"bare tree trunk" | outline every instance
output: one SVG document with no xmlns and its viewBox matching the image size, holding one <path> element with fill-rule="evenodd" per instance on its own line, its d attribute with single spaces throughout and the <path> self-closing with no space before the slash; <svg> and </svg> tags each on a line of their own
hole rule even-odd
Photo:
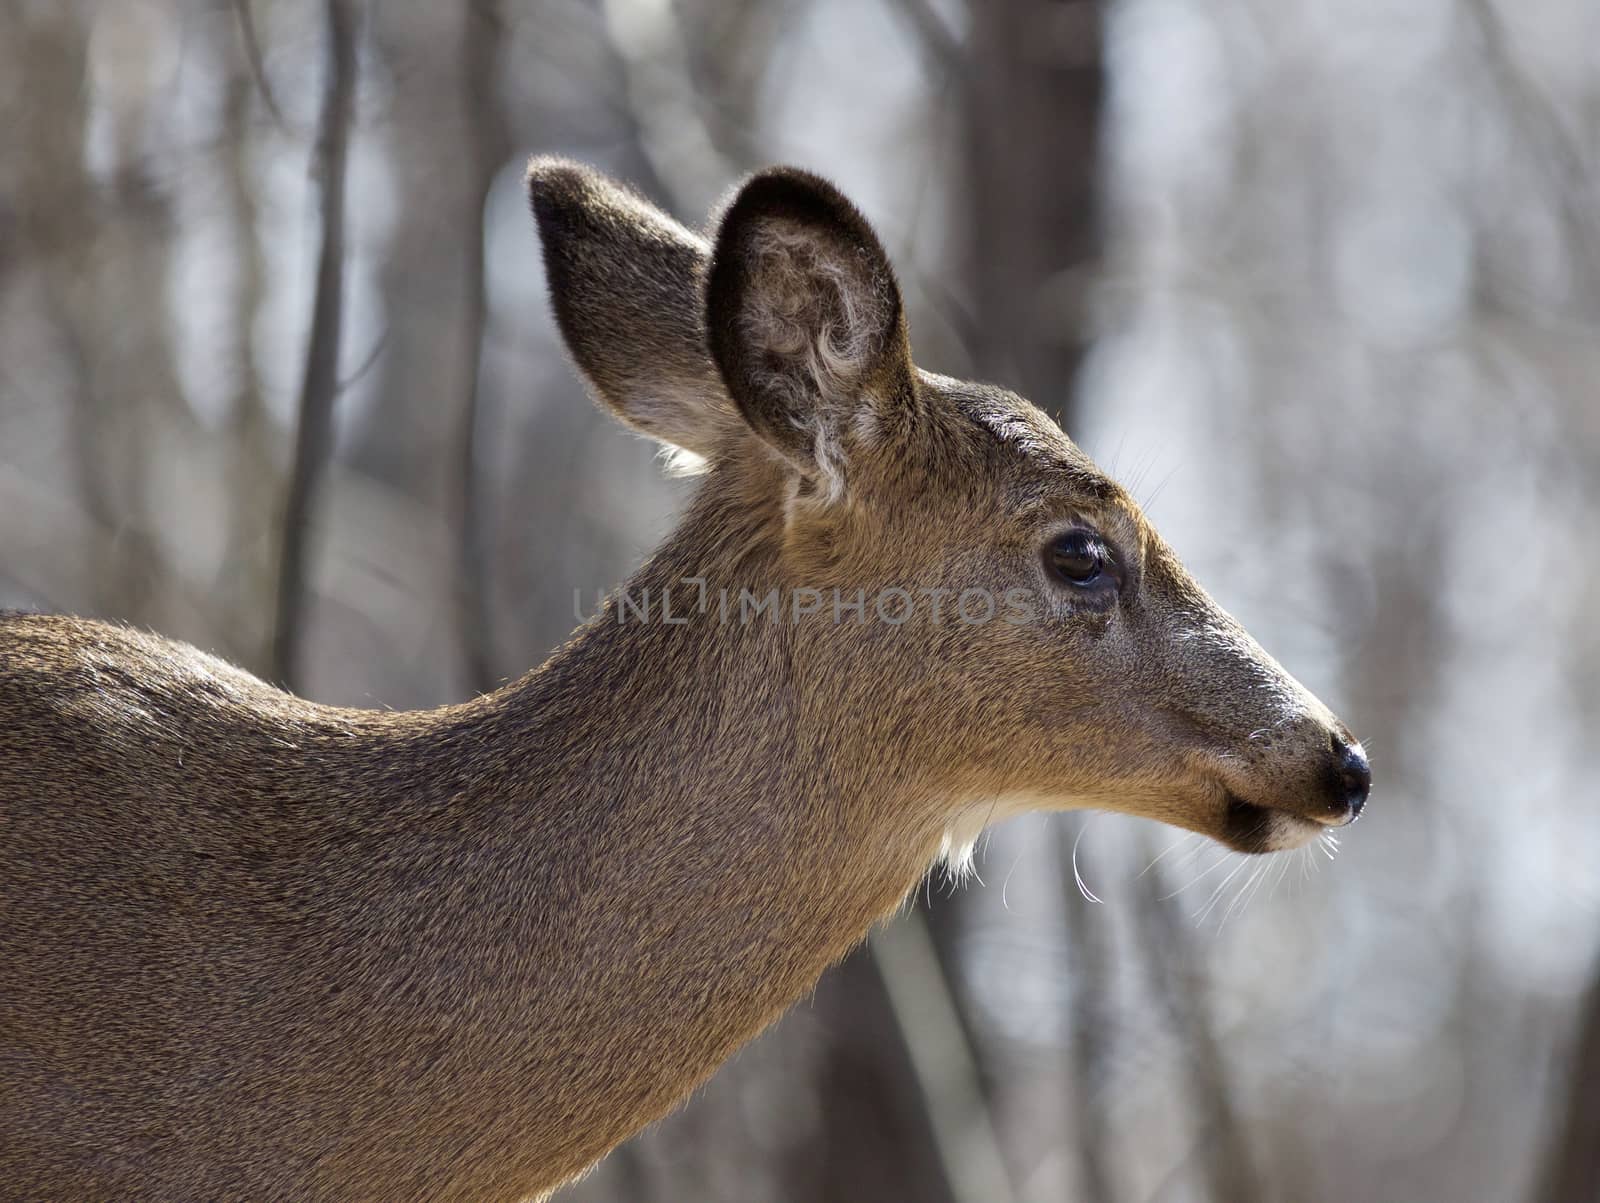
<svg viewBox="0 0 1600 1203">
<path fill-rule="evenodd" d="M 95 609 L 141 622 L 161 624 L 160 599 L 171 584 L 159 542 L 152 537 L 147 467 L 154 459 L 162 422 L 185 419 L 173 358 L 164 299 L 170 237 L 170 208 L 166 194 L 147 172 L 140 147 L 152 105 L 149 92 L 132 88 L 110 120 L 113 160 L 110 192 L 116 220 L 102 221 L 95 205 L 107 189 L 84 168 L 83 144 L 92 89 L 86 52 L 88 33 L 72 5 L 24 6 L 20 27 L 30 69 L 20 133 L 25 143 L 22 227 L 17 245 L 31 245 L 39 256 L 47 307 L 63 334 L 78 385 L 72 427 L 85 506 L 107 533 L 107 542 L 94 550 Z"/>
<path fill-rule="evenodd" d="M 21 151 L 4 162 L 16 172 L 7 191 L 16 197 L 15 234 L 0 257 L 0 266 L 11 271 L 29 267 L 36 274 L 51 321 L 58 329 L 71 364 L 74 387 L 69 422 L 81 501 L 92 519 L 110 532 L 117 509 L 99 459 L 89 358 L 93 351 L 92 316 L 86 303 L 92 294 L 78 280 L 90 268 L 86 248 L 93 239 L 92 183 L 82 165 L 84 133 L 88 116 L 87 36 L 73 13 L 64 6 L 32 7 L 12 14 L 14 40 L 7 39 L 9 65 L 19 71 L 31 67 L 29 86 L 19 89 L 12 133 Z M 96 566 L 90 566 L 102 604 L 112 600 L 102 594 L 107 580 Z M 32 262 L 18 261 L 24 247 Z"/>
<path fill-rule="evenodd" d="M 320 215 L 321 237 L 309 339 L 300 402 L 294 462 L 284 506 L 273 655 L 275 679 L 292 689 L 298 674 L 296 654 L 302 634 L 310 516 L 316 490 L 331 451 L 333 407 L 338 390 L 338 370 L 342 337 L 346 163 L 356 75 L 355 30 L 348 0 L 326 0 L 327 72 L 314 162 L 321 189 Z"/>
<path fill-rule="evenodd" d="M 490 84 L 461 79 L 469 55 L 490 66 L 496 38 L 493 8 L 475 0 L 465 4 L 374 4 L 369 8 L 370 42 L 391 77 L 405 81 L 386 96 L 384 127 L 386 162 L 400 197 L 380 266 L 380 288 L 385 317 L 385 351 L 376 368 L 373 392 L 380 402 L 362 409 L 352 430 L 346 456 L 352 467 L 432 509 L 447 513 L 456 507 L 459 456 L 436 451 L 459 446 L 459 401 L 467 364 L 480 353 L 478 344 L 461 342 L 472 333 L 458 317 L 475 303 L 460 291 L 472 281 L 461 272 L 464 257 L 481 254 L 482 189 L 479 163 L 490 131 L 464 105 L 490 96 Z M 452 604 L 450 592 L 441 589 L 437 601 L 447 607 Z M 439 53 L 440 45 L 455 47 L 455 53 Z"/>
<path fill-rule="evenodd" d="M 1069 433 L 1076 433 L 1075 385 L 1085 337 L 1083 301 L 1100 248 L 1100 135 L 1104 86 L 1100 34 L 1101 6 L 1092 0 L 994 0 L 973 7 L 972 54 L 968 87 L 968 159 L 965 167 L 975 322 L 973 353 L 978 374 L 1016 388 L 1057 417 Z M 1110 962 L 1103 916 L 1063 877 L 1072 981 L 1067 1107 L 1078 1137 L 1078 1175 L 1084 1198 L 1106 1203 L 1114 1197 L 1107 1135 L 1096 1096 L 1108 1051 L 1104 993 Z M 956 936 L 946 918 L 939 943 L 951 956 Z"/>
<path fill-rule="evenodd" d="M 1179 909 L 1161 897 L 1160 878 L 1147 874 L 1137 897 L 1136 921 L 1140 935 L 1139 945 L 1149 965 L 1152 997 L 1164 1006 L 1173 1029 L 1187 1055 L 1185 1063 L 1190 1104 L 1197 1118 L 1204 1174 L 1211 1199 L 1217 1203 L 1249 1203 L 1264 1195 L 1242 1128 L 1212 1020 L 1210 1002 L 1194 948 L 1181 923 Z"/>
<path fill-rule="evenodd" d="M 921 1098 L 946 1184 L 958 1203 L 1010 1203 L 1018 1197 L 1001 1150 L 979 1074 L 977 1056 L 961 1018 L 952 987 L 922 914 L 914 910 L 897 924 L 874 934 L 871 947 Z"/>
<path fill-rule="evenodd" d="M 1074 873 L 1062 872 L 1060 880 L 1067 926 L 1070 1013 L 1068 1025 L 1068 1108 L 1077 1142 L 1077 1171 L 1081 1197 L 1107 1203 L 1117 1198 L 1114 1175 L 1115 1135 L 1110 1127 L 1101 1100 L 1111 1076 L 1110 1065 L 1115 1053 L 1108 987 L 1112 976 L 1112 931 L 1103 907 L 1085 896 Z M 1059 848 L 1062 868 L 1071 864 L 1073 852 L 1066 828 Z"/>
<path fill-rule="evenodd" d="M 461 61 L 464 115 L 472 150 L 471 170 L 476 183 L 476 221 L 472 224 L 463 257 L 463 374 L 456 509 L 459 574 L 455 594 L 464 670 L 469 688 L 480 693 L 493 689 L 499 678 L 494 651 L 489 598 L 488 553 L 478 466 L 478 440 L 484 401 L 481 369 L 484 339 L 489 318 L 484 266 L 487 200 L 490 186 L 510 150 L 511 139 L 497 93 L 498 72 L 497 39 L 503 30 L 497 0 L 481 0 L 470 6 L 464 17 Z"/>
<path fill-rule="evenodd" d="M 818 1062 L 821 1127 L 819 1147 L 808 1149 L 786 1173 L 788 1180 L 809 1183 L 811 1190 L 793 1197 L 819 1200 L 895 1199 L 913 1203 L 965 1203 L 951 1190 L 916 1083 L 897 1018 L 871 950 L 864 946 L 827 973 L 818 987 L 814 1007 L 828 1039 Z"/>
<path fill-rule="evenodd" d="M 254 328 L 266 295 L 266 267 L 258 232 L 255 189 L 250 176 L 252 141 L 250 122 L 258 92 L 257 78 L 234 55 L 227 56 L 229 80 L 227 91 L 223 174 L 234 227 L 234 241 L 239 267 L 233 302 L 234 351 L 231 426 L 230 530 L 220 579 L 224 592 L 222 629 L 229 634 L 233 653 L 251 672 L 272 672 L 273 574 L 273 519 L 278 482 L 272 456 L 273 430 L 265 405 L 254 350 Z"/>
<path fill-rule="evenodd" d="M 1100 248 L 1100 133 L 1104 85 L 1100 30 L 1102 7 L 1096 0 L 988 0 L 973 7 L 972 64 L 969 82 L 969 159 L 967 165 L 975 310 L 983 316 L 976 332 L 975 358 L 980 371 L 1014 387 L 1062 419 L 1070 435 L 1074 430 L 1073 383 L 1085 340 L 1084 302 Z"/>
<path fill-rule="evenodd" d="M 1579 1016 L 1579 1030 L 1567 1066 L 1568 1074 L 1564 1106 L 1553 1118 L 1562 1126 L 1547 1157 L 1542 1184 L 1536 1195 L 1537 1203 L 1591 1203 L 1600 1198 L 1600 966 L 1596 970 Z"/>
</svg>

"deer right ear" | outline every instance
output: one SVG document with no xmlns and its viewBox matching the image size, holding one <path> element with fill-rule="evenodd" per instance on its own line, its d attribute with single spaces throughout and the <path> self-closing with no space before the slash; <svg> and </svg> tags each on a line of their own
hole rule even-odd
<svg viewBox="0 0 1600 1203">
<path fill-rule="evenodd" d="M 824 482 L 831 496 L 845 486 L 852 438 L 867 430 L 883 436 L 912 422 L 917 400 L 900 293 L 885 251 L 865 218 L 828 181 L 794 168 L 775 168 L 754 175 L 739 192 L 720 220 L 707 285 L 706 320 L 711 352 L 730 394 L 751 428 L 804 474 Z"/>
<path fill-rule="evenodd" d="M 661 441 L 708 458 L 726 432 L 741 425 L 707 352 L 701 295 L 710 252 L 707 243 L 637 195 L 585 165 L 553 157 L 535 157 L 527 167 L 526 184 L 543 245 L 546 273 L 555 314 L 565 343 L 596 398 L 627 425 Z"/>
</svg>

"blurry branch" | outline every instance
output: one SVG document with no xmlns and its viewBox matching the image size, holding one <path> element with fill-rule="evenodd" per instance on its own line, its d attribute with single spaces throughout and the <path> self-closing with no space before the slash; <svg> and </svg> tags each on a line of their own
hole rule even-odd
<svg viewBox="0 0 1600 1203">
<path fill-rule="evenodd" d="M 45 136 L 61 142 L 74 179 L 72 189 L 108 201 L 117 220 L 101 223 L 93 205 L 63 204 L 63 193 L 45 191 L 33 202 L 42 209 L 64 208 L 68 217 L 84 224 L 67 230 L 68 238 L 49 267 L 68 325 L 73 378 L 82 388 L 73 434 L 89 496 L 112 534 L 108 555 L 99 561 L 99 609 L 154 626 L 165 621 L 161 607 L 172 600 L 152 511 L 151 470 L 163 441 L 187 431 L 193 418 L 185 406 L 175 358 L 164 287 L 172 267 L 172 197 L 164 180 L 150 171 L 144 149 L 158 101 L 148 89 L 130 94 L 110 113 L 111 155 L 106 184 L 85 169 L 81 151 L 94 95 L 93 78 L 82 50 L 73 50 L 51 65 L 34 60 L 37 79 L 63 69 L 60 90 L 79 93 L 59 113 L 41 114 L 48 122 Z M 45 24 L 80 45 L 88 40 L 69 6 L 57 6 L 63 15 Z"/>
<path fill-rule="evenodd" d="M 283 512 L 273 655 L 274 679 L 292 689 L 296 671 L 296 653 L 301 635 L 311 504 L 331 450 L 333 405 L 337 392 L 343 316 L 344 218 L 347 157 L 356 70 L 354 30 L 348 0 L 326 0 L 327 72 L 313 167 L 322 189 L 319 210 L 321 237 L 309 338 L 301 395 L 294 461 Z"/>
<path fill-rule="evenodd" d="M 722 156 L 702 115 L 702 99 L 698 96 L 677 15 L 669 0 L 601 0 L 607 29 L 624 71 L 627 102 L 638 132 L 639 144 L 653 171 L 683 211 L 696 214 L 706 211 L 726 184 L 741 173 Z"/>
<path fill-rule="evenodd" d="M 259 94 L 276 127 L 281 131 L 287 132 L 287 126 L 265 73 L 260 47 L 250 7 L 250 0 L 233 0 L 234 7 L 247 63 Z"/>
<path fill-rule="evenodd" d="M 965 54 L 960 42 L 927 0 L 891 0 L 890 9 L 901 17 L 916 36 L 919 50 L 933 67 L 946 77 L 962 77 L 965 64 Z"/>
<path fill-rule="evenodd" d="M 461 64 L 464 116 L 471 144 L 475 222 L 466 239 L 463 322 L 464 375 L 458 440 L 459 468 L 456 489 L 460 579 L 456 583 L 457 624 L 468 685 L 477 693 L 489 692 L 496 683 L 488 592 L 487 553 L 477 459 L 482 406 L 482 365 L 485 332 L 489 317 L 485 275 L 487 194 L 512 141 L 499 101 L 496 45 L 501 23 L 495 0 L 483 0 L 468 7 L 464 19 Z"/>
<path fill-rule="evenodd" d="M 234 653 L 252 672 L 270 671 L 271 640 L 273 500 L 279 485 L 271 457 L 272 426 L 264 401 L 254 347 L 254 329 L 266 296 L 266 263 L 261 244 L 256 196 L 250 177 L 250 101 L 256 91 L 247 75 L 230 69 L 224 116 L 229 141 L 223 152 L 223 185 L 236 227 L 234 243 L 239 273 L 234 291 L 232 319 L 236 352 L 230 373 L 235 381 L 231 419 L 233 471 L 228 492 L 230 530 L 221 577 L 224 583 L 223 607 Z"/>
<path fill-rule="evenodd" d="M 147 145 L 162 112 L 159 93 L 147 88 L 120 88 L 91 69 L 90 21 L 98 38 L 102 12 L 71 5 L 11 5 L 2 58 L 21 67 L 5 104 L 8 134 L 18 153 L 0 157 L 0 219 L 9 226 L 0 237 L 0 262 L 39 290 L 27 300 L 55 335 L 72 485 L 106 537 L 93 543 L 83 533 L 71 544 L 84 553 L 84 582 L 71 606 L 145 623 L 169 625 L 178 609 L 191 624 L 194 612 L 175 581 L 173 558 L 156 535 L 151 467 L 171 441 L 194 433 L 175 361 L 169 292 L 173 252 L 172 180 L 151 168 Z M 97 156 L 85 156 L 92 115 L 102 135 Z"/>
<path fill-rule="evenodd" d="M 1054 411 L 1069 434 L 1075 433 L 1074 390 L 1086 332 L 1085 307 L 1060 304 L 1063 278 L 1085 291 L 1100 251 L 1100 144 L 1104 88 L 1099 2 L 1094 1 L 988 0 L 972 6 L 971 65 L 965 76 L 967 158 L 958 170 L 958 183 L 966 190 L 970 281 L 975 312 L 982 315 L 972 343 L 977 371 L 1023 391 Z M 1074 1126 L 1081 1198 L 1101 1203 L 1114 1199 L 1113 1146 L 1101 1096 L 1110 1043 L 1107 991 L 1111 988 L 1110 928 L 1102 911 L 1080 893 L 1066 868 L 1071 862 L 1071 842 L 1062 842 L 1061 885 L 1072 976 L 1065 1096 Z"/>
<path fill-rule="evenodd" d="M 1536 1196 L 1538 1203 L 1591 1203 L 1600 1197 L 1600 965 L 1597 965 L 1579 1017 L 1580 1031 L 1569 1062 L 1564 1115 L 1555 1118 L 1563 1127 L 1550 1151 L 1541 1188 Z"/>
<path fill-rule="evenodd" d="M 1075 870 L 1058 874 L 1069 942 L 1070 1004 L 1068 1036 L 1069 1108 L 1077 1145 L 1077 1161 L 1082 1198 L 1109 1203 L 1116 1197 L 1112 1171 L 1114 1148 L 1100 1097 L 1110 1075 L 1107 1070 L 1112 1054 L 1112 1025 L 1108 1021 L 1107 993 L 1113 978 L 1108 943 L 1112 936 L 1107 916 L 1079 882 Z M 1063 869 L 1072 865 L 1075 848 L 1071 828 L 1061 826 L 1060 863 Z"/>
<path fill-rule="evenodd" d="M 789 45 L 789 31 L 806 16 L 806 7 L 781 0 L 747 0 L 739 4 L 702 3 L 702 12 L 716 15 L 691 48 L 696 52 L 692 64 L 699 93 L 705 99 L 700 111 L 712 140 L 728 159 L 745 164 L 763 161 L 767 153 L 766 144 L 749 120 L 756 110 L 762 85 L 769 76 L 775 53 Z M 686 6 L 679 0 L 679 12 Z"/>
<path fill-rule="evenodd" d="M 114 559 L 123 533 L 94 509 L 88 497 L 68 491 L 40 492 L 36 481 L 0 461 L 0 546 L 5 549 L 4 577 L 49 609 L 70 612 L 82 608 L 83 600 L 104 584 L 102 565 Z M 224 639 L 212 600 L 213 581 L 189 574 L 186 565 L 175 560 L 154 540 L 147 549 L 146 572 L 163 583 L 169 617 L 203 645 L 219 645 Z M 117 598 L 111 597 L 106 612 L 116 613 Z"/>
<path fill-rule="evenodd" d="M 338 381 L 335 390 L 335 396 L 342 394 L 363 379 L 377 363 L 388 342 L 391 330 L 386 325 L 373 343 L 371 347 L 355 369 Z"/>
<path fill-rule="evenodd" d="M 1594 303 L 1596 287 L 1600 287 L 1600 224 L 1596 218 L 1595 203 L 1600 200 L 1600 187 L 1586 160 L 1583 147 L 1568 136 L 1557 109 L 1520 68 L 1513 55 L 1510 36 L 1492 0 L 1462 0 L 1466 11 L 1476 27 L 1485 63 L 1505 103 L 1506 112 L 1528 142 L 1543 153 L 1540 168 L 1556 176 L 1550 183 L 1570 244 L 1584 269 L 1573 283 Z"/>
<path fill-rule="evenodd" d="M 913 910 L 875 934 L 870 945 L 925 1103 L 939 1157 L 953 1197 L 960 1203 L 1008 1203 L 1015 1199 L 980 1083 L 979 1071 L 935 947 L 921 913 Z"/>
<path fill-rule="evenodd" d="M 1179 907 L 1162 899 L 1161 878 L 1147 873 L 1136 896 L 1136 922 L 1142 938 L 1138 943 L 1147 961 L 1152 995 L 1165 1009 L 1174 1032 L 1186 1053 L 1185 1064 L 1192 1109 L 1200 1128 L 1196 1151 L 1202 1154 L 1209 1198 L 1219 1203 L 1251 1203 L 1263 1196 L 1233 1098 L 1212 1020 L 1209 995 L 1188 934 L 1179 921 Z"/>
<path fill-rule="evenodd" d="M 1087 331 L 1085 298 L 1100 254 L 1100 140 L 1104 84 L 1101 39 L 1101 4 L 1096 0 L 987 0 L 973 7 L 972 66 L 968 81 L 968 160 L 960 176 L 968 192 L 974 308 L 984 316 L 975 350 L 979 372 L 1019 389 L 1056 413 L 1069 435 L 1075 433 L 1072 390 Z"/>
</svg>

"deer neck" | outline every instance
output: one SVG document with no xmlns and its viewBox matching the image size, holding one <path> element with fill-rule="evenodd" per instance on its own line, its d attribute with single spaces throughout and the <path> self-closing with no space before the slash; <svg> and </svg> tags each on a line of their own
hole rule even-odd
<svg viewBox="0 0 1600 1203">
<path fill-rule="evenodd" d="M 824 964 L 862 936 L 866 926 L 914 885 L 937 851 L 940 832 L 928 784 L 897 762 L 894 750 L 863 745 L 858 722 L 829 682 L 810 679 L 791 616 L 740 615 L 740 585 L 697 562 L 693 550 L 704 542 L 691 533 L 672 542 L 623 588 L 550 662 L 504 691 L 499 703 L 513 743 L 529 734 L 547 761 L 537 775 L 568 813 L 615 839 L 588 850 L 562 850 L 598 866 L 620 852 L 612 866 L 639 896 L 749 902 L 752 925 L 765 928 L 796 921 L 815 934 Z M 546 797 L 540 796 L 527 817 L 540 824 L 549 818 Z M 764 598 L 770 576 L 750 592 Z M 843 925 L 836 932 L 820 930 L 830 920 Z M 925 825 L 906 820 L 926 812 Z"/>
<path fill-rule="evenodd" d="M 939 848 L 940 824 L 920 784 L 881 749 L 859 748 L 820 688 L 796 667 L 795 627 L 788 622 L 722 620 L 714 579 L 703 611 L 695 603 L 705 532 L 690 524 L 617 596 L 550 662 L 489 700 L 484 746 L 512 748 L 480 847 L 493 877 L 479 885 L 521 911 L 527 959 L 502 989 L 527 993 L 523 1011 L 539 1040 L 520 1076 L 580 1101 L 596 1120 L 571 1155 L 573 1167 L 667 1109 L 796 998 L 912 890 Z M 592 1056 L 597 1028 L 606 1036 L 607 1057 Z M 927 813 L 926 824 L 907 823 L 906 814 Z"/>
</svg>

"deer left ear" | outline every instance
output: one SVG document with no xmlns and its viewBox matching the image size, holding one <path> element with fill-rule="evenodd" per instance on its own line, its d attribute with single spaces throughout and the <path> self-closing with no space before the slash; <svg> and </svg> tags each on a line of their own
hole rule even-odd
<svg viewBox="0 0 1600 1203">
<path fill-rule="evenodd" d="M 776 168 L 755 175 L 741 189 L 719 222 L 706 289 L 706 321 L 711 353 L 732 398 L 752 429 L 806 475 L 825 478 L 830 494 L 841 492 L 853 444 L 866 435 L 877 441 L 911 418 L 916 394 L 900 292 L 885 252 L 866 219 L 829 182 L 794 168 Z"/>
<path fill-rule="evenodd" d="M 658 440 L 705 457 L 712 456 L 727 432 L 743 432 L 706 349 L 702 304 L 703 279 L 709 258 L 709 245 L 648 202 L 593 169 L 560 158 L 540 156 L 530 162 L 525 180 L 541 238 L 551 297 L 563 338 L 596 399 L 627 425 Z"/>
</svg>

